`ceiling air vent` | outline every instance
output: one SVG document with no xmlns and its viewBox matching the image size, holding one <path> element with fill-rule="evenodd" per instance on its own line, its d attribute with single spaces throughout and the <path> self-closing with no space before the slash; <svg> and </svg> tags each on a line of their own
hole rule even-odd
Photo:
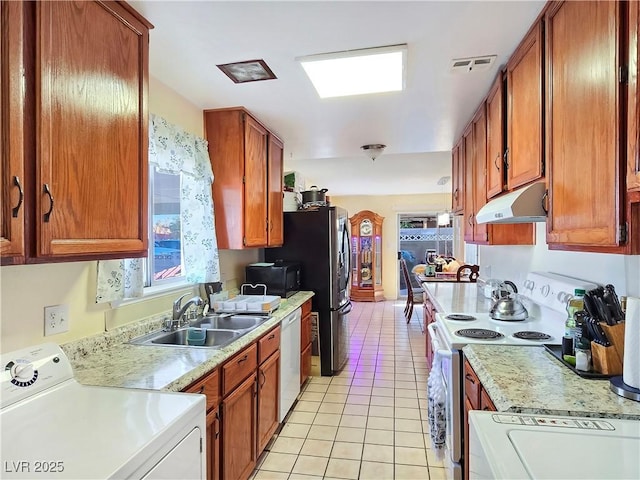
<svg viewBox="0 0 640 480">
<path fill-rule="evenodd" d="M 478 71 L 488 70 L 494 62 L 497 56 L 495 55 L 490 55 L 486 56 L 466 58 L 454 59 L 451 62 L 451 72 L 468 73 Z"/>
</svg>

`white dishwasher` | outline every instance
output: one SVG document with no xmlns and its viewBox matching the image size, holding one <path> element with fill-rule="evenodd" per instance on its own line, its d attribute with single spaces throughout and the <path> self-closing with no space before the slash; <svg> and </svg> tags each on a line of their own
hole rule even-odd
<svg viewBox="0 0 640 480">
<path fill-rule="evenodd" d="M 206 447 L 205 398 L 201 395 L 80 385 L 74 378 L 70 363 L 60 347 L 54 344 L 44 344 L 2 355 L 0 421 L 2 425 L 0 454 L 1 478 L 32 479 L 143 479 L 147 480 L 178 479 L 200 480 L 206 478 L 206 458 L 203 452 Z"/>
<path fill-rule="evenodd" d="M 280 408 L 279 421 L 282 422 L 294 403 L 300 391 L 300 375 L 301 319 L 301 308 L 299 307 L 281 321 L 281 343 L 280 347 L 281 365 L 280 392 Z"/>
</svg>

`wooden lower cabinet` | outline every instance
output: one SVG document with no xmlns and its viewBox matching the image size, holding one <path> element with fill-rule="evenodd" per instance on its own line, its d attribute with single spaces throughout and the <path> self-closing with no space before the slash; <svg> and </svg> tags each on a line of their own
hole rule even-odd
<svg viewBox="0 0 640 480">
<path fill-rule="evenodd" d="M 310 343 L 301 353 L 301 385 L 311 376 L 312 360 L 312 348 Z"/>
<path fill-rule="evenodd" d="M 430 368 L 433 362 L 433 357 L 434 353 L 432 349 L 431 343 L 431 339 L 430 334 L 427 328 L 429 324 L 435 322 L 435 316 L 437 312 L 433 304 L 428 297 L 428 296 L 425 292 L 423 303 L 423 322 L 425 331 L 426 343 L 426 351 L 427 367 Z"/>
<path fill-rule="evenodd" d="M 219 408 L 216 409 L 207 413 L 206 422 L 206 461 L 207 469 L 206 476 L 207 480 L 218 480 L 220 476 L 220 421 Z"/>
<path fill-rule="evenodd" d="M 275 432 L 279 424 L 279 395 L 280 373 L 280 352 L 278 351 L 273 354 L 259 366 L 258 373 L 258 381 L 259 385 L 258 390 L 258 455 L 262 452 Z"/>
<path fill-rule="evenodd" d="M 312 319 L 311 314 L 312 302 L 310 298 L 302 306 L 301 333 L 300 374 L 300 385 L 304 384 L 307 379 L 311 376 L 312 344 Z"/>
<path fill-rule="evenodd" d="M 227 480 L 247 479 L 255 466 L 257 457 L 256 446 L 256 434 L 257 430 L 256 411 L 257 394 L 256 383 L 256 374 L 255 372 L 222 401 L 222 428 L 223 432 L 222 445 L 222 478 Z"/>
<path fill-rule="evenodd" d="M 465 358 L 464 365 L 464 460 L 464 473 L 463 478 L 469 479 L 469 434 L 468 411 L 473 410 L 496 411 L 496 408 L 488 394 L 484 389 L 474 370 Z"/>
</svg>

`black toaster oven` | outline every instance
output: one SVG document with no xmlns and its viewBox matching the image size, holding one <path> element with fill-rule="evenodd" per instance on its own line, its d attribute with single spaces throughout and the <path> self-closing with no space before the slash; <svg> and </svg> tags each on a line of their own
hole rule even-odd
<svg viewBox="0 0 640 480">
<path fill-rule="evenodd" d="M 264 284 L 267 288 L 267 294 L 280 296 L 284 298 L 289 297 L 296 293 L 300 290 L 301 280 L 301 264 L 296 262 L 277 261 L 272 263 L 260 263 L 247 265 L 245 269 L 246 283 L 251 284 Z"/>
</svg>

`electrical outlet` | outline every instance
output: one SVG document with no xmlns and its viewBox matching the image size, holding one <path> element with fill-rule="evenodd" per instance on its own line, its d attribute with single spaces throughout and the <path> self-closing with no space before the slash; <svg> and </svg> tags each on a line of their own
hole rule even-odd
<svg viewBox="0 0 640 480">
<path fill-rule="evenodd" d="M 48 336 L 66 332 L 69 330 L 69 308 L 67 304 L 60 304 L 62 305 L 48 306 L 44 308 L 44 335 Z"/>
</svg>

